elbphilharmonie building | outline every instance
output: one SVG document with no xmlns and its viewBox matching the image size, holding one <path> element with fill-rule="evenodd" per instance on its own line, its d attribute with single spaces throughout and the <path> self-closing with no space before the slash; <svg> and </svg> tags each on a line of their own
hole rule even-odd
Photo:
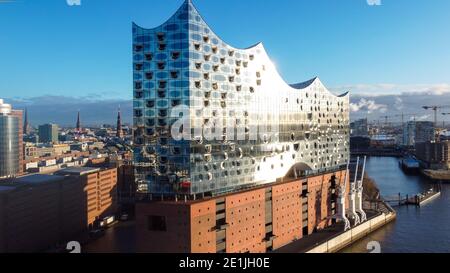
<svg viewBox="0 0 450 273">
<path fill-rule="evenodd" d="M 176 195 L 217 194 L 231 192 L 277 181 L 287 176 L 297 177 L 328 172 L 343 168 L 349 159 L 349 94 L 334 95 L 316 78 L 297 84 L 287 84 L 279 74 L 261 43 L 245 49 L 234 48 L 220 39 L 205 22 L 192 3 L 187 0 L 174 15 L 163 24 L 155 28 L 145 28 L 133 24 L 134 110 L 136 178 L 140 192 L 165 195 Z"/>
</svg>

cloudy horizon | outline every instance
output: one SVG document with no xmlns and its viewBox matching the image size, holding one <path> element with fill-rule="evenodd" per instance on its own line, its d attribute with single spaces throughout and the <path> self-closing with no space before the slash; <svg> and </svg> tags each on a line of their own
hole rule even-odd
<svg viewBox="0 0 450 273">
<path fill-rule="evenodd" d="M 333 93 L 340 94 L 349 91 L 351 95 L 350 100 L 351 119 L 367 118 L 372 121 L 384 120 L 383 116 L 394 116 L 391 121 L 400 121 L 402 113 L 407 114 L 404 119 L 433 120 L 433 113 L 422 108 L 426 105 L 446 105 L 445 101 L 450 101 L 450 84 L 442 84 L 364 84 L 344 85 L 329 88 Z M 64 126 L 71 126 L 75 124 L 77 112 L 80 111 L 83 124 L 90 126 L 115 123 L 118 109 L 121 108 L 123 122 L 132 124 L 132 98 L 121 97 L 104 91 L 97 94 L 94 93 L 84 96 L 47 95 L 32 97 L 22 97 L 18 96 L 10 98 L 5 97 L 5 102 L 12 104 L 14 109 L 28 109 L 30 122 L 34 126 L 45 123 L 55 123 Z M 440 115 L 439 120 L 448 122 L 449 117 Z M 447 111 L 443 108 L 442 112 L 450 112 L 450 106 Z"/>
</svg>

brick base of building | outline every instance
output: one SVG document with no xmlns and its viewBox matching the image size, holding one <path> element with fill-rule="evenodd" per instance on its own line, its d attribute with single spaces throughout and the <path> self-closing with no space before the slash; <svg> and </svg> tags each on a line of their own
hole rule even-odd
<svg viewBox="0 0 450 273">
<path fill-rule="evenodd" d="M 240 192 L 194 201 L 156 201 L 139 203 L 136 207 L 137 244 L 139 252 L 152 253 L 263 253 L 270 252 L 309 235 L 332 224 L 331 216 L 335 214 L 337 186 L 344 183 L 345 170 L 341 170 L 284 182 L 279 182 Z"/>
</svg>

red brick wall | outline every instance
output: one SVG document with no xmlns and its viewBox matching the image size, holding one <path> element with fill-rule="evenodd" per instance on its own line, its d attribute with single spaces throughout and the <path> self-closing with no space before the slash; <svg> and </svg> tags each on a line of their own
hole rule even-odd
<svg viewBox="0 0 450 273">
<path fill-rule="evenodd" d="M 191 249 L 190 228 L 190 209 L 188 205 L 181 202 L 173 204 L 161 202 L 162 203 L 155 202 L 153 203 L 144 203 L 136 205 L 136 218 L 137 250 L 138 252 L 157 253 L 189 253 Z M 148 216 L 166 216 L 166 221 L 167 231 L 152 231 L 148 229 Z"/>
<path fill-rule="evenodd" d="M 303 234 L 302 195 L 302 184 L 304 178 L 297 181 L 274 185 L 219 197 L 225 199 L 226 217 L 226 253 L 266 253 L 266 244 L 264 240 L 266 235 L 266 189 L 272 187 L 272 219 L 274 239 L 273 244 L 274 249 L 281 247 L 307 235 Z M 200 253 L 216 253 L 216 205 L 217 197 L 193 202 L 157 202 L 138 204 L 136 208 L 137 243 L 139 251 L 153 252 Z M 332 193 L 331 188 L 331 179 L 334 173 L 308 178 L 308 214 L 308 235 L 313 232 L 316 227 L 321 229 L 331 224 L 332 209 L 331 204 Z M 158 232 L 147 230 L 147 218 L 150 215 L 166 216 L 167 232 Z M 337 183 L 343 183 L 345 171 L 335 173 Z"/>
<path fill-rule="evenodd" d="M 96 219 L 100 219 L 115 213 L 117 204 L 117 169 L 113 168 L 84 176 L 80 178 L 82 182 L 85 186 L 85 190 L 87 198 L 87 215 L 88 225 L 92 225 Z"/>
<path fill-rule="evenodd" d="M 276 249 L 290 243 L 295 240 L 302 238 L 302 197 L 301 199 L 302 186 L 302 182 L 293 182 L 285 184 L 272 187 L 272 204 L 273 226 L 273 235 L 277 237 L 273 240 L 273 248 Z"/>
<path fill-rule="evenodd" d="M 265 189 L 261 189 L 233 195 L 226 197 L 226 218 L 229 225 L 226 231 L 226 253 L 243 253 L 247 252 L 256 253 L 265 253 L 266 249 L 264 240 L 265 236 Z"/>
<path fill-rule="evenodd" d="M 216 204 L 215 200 L 212 200 L 194 204 L 190 207 L 191 227 L 191 253 L 216 253 L 216 232 L 215 228 L 216 224 Z"/>
</svg>

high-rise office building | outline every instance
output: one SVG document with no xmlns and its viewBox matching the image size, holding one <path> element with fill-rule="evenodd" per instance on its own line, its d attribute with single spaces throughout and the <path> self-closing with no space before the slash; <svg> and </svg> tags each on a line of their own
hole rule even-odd
<svg viewBox="0 0 450 273">
<path fill-rule="evenodd" d="M 22 111 L 14 110 L 12 109 L 11 105 L 7 104 L 0 98 L 0 178 L 13 177 L 22 173 L 23 168 L 22 164 L 23 160 L 23 144 Z"/>
<path fill-rule="evenodd" d="M 367 137 L 369 134 L 368 124 L 367 119 L 359 119 L 361 120 L 357 120 L 351 123 L 350 124 L 351 136 L 360 137 Z"/>
<path fill-rule="evenodd" d="M 39 126 L 39 141 L 43 143 L 57 143 L 58 141 L 58 125 L 54 124 L 45 124 Z"/>
<path fill-rule="evenodd" d="M 403 130 L 403 145 L 408 146 L 414 146 L 418 143 L 423 143 L 433 141 L 435 138 L 435 127 L 433 122 L 427 121 L 411 121 L 406 123 Z"/>
<path fill-rule="evenodd" d="M 278 73 L 261 43 L 246 49 L 238 49 L 227 44 L 209 28 L 190 1 L 186 1 L 182 6 L 169 20 L 159 27 L 148 29 L 133 24 L 134 96 L 135 154 L 136 176 L 140 192 L 167 195 L 218 194 L 273 182 L 291 173 L 302 175 L 326 172 L 344 166 L 349 159 L 349 94 L 337 96 L 329 92 L 318 78 L 295 84 L 288 85 Z"/>
</svg>

